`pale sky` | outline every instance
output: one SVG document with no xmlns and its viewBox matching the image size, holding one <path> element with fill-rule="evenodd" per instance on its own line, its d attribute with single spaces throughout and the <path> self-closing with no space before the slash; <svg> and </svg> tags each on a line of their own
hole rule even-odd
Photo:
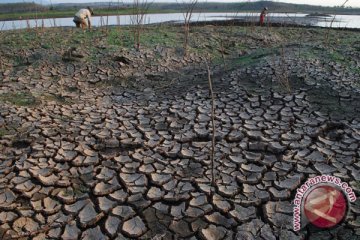
<svg viewBox="0 0 360 240">
<path fill-rule="evenodd" d="M 326 6 L 338 6 L 342 5 L 345 1 L 346 0 L 272 0 L 274 1 L 301 4 L 321 5 Z M 52 1 L 52 3 L 56 3 L 65 2 L 69 3 L 82 2 L 117 2 L 117 0 L 49 0 L 47 1 Z M 255 0 L 237 0 L 239 1 L 233 0 L 207 0 L 207 2 L 240 2 L 257 1 Z M 360 7 L 360 0 L 349 0 L 345 6 Z M 156 2 L 176 2 L 176 0 L 153 0 Z M 120 0 L 120 2 L 131 2 L 131 0 Z M 199 0 L 202 1 L 206 1 L 204 0 Z M 183 0 L 179 0 L 180 2 Z M 1 3 L 2 0 L 0 0 Z"/>
</svg>

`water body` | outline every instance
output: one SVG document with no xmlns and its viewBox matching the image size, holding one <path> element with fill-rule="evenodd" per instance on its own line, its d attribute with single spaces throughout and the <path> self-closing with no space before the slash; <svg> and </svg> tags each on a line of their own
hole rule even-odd
<svg viewBox="0 0 360 240">
<path fill-rule="evenodd" d="M 328 17 L 307 17 L 306 14 L 282 13 L 269 13 L 267 21 L 275 23 L 295 23 L 310 26 L 314 26 L 344 28 L 360 28 L 360 15 L 339 15 L 335 16 L 335 19 L 331 25 L 334 16 Z M 9 30 L 39 27 L 42 26 L 47 27 L 74 26 L 73 18 L 58 18 L 54 19 L 30 20 L 0 21 L 0 30 Z M 238 19 L 246 21 L 258 21 L 259 13 L 194 13 L 192 19 L 193 22 L 200 21 L 227 20 L 234 19 Z M 92 19 L 93 26 L 114 25 L 132 25 L 132 15 L 121 15 L 119 16 L 109 16 L 107 21 L 107 17 L 94 16 Z M 150 24 L 168 22 L 183 22 L 183 13 L 173 13 L 171 14 L 150 14 L 146 15 L 145 22 L 146 24 Z"/>
</svg>

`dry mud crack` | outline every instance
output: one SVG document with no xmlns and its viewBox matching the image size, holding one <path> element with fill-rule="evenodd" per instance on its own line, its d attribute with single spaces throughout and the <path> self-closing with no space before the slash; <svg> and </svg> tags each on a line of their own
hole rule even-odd
<svg viewBox="0 0 360 240">
<path fill-rule="evenodd" d="M 345 222 L 333 230 L 321 231 L 309 227 L 299 232 L 292 231 L 293 207 L 292 203 L 296 191 L 309 177 L 325 174 L 334 175 L 349 183 L 358 197 L 360 193 L 360 164 L 359 160 L 360 124 L 357 118 L 334 120 L 325 113 L 314 109 L 308 89 L 299 89 L 288 95 L 265 87 L 256 92 L 246 89 L 243 74 L 250 69 L 234 70 L 224 77 L 215 80 L 215 119 L 216 133 L 215 160 L 216 186 L 211 188 L 211 132 L 209 91 L 200 76 L 193 75 L 196 85 L 184 88 L 191 80 L 175 87 L 145 88 L 141 91 L 125 89 L 120 86 L 97 86 L 111 75 L 106 68 L 86 67 L 76 63 L 55 68 L 43 66 L 40 76 L 34 76 L 35 71 L 31 65 L 17 72 L 4 74 L 0 92 L 31 91 L 40 102 L 21 104 L 4 101 L 0 105 L 0 238 L 5 239 L 100 239 L 318 239 L 360 239 L 359 219 L 360 205 L 359 200 L 352 204 Z M 59 99 L 57 87 L 68 86 Z M 255 69 L 253 79 L 262 75 L 260 69 Z M 197 63 L 202 59 L 194 58 L 192 62 Z M 45 96 L 38 92 L 50 94 Z"/>
<path fill-rule="evenodd" d="M 110 104 L 79 103 L 68 106 L 55 106 L 50 103 L 40 108 L 29 108 L 19 107 L 15 113 L 7 106 L 2 106 L 2 119 L 11 120 L 33 127 L 28 136 L 34 139 L 30 144 L 24 141 L 12 142 L 5 135 L 1 141 L 3 148 L 1 159 L 1 186 L 0 203 L 2 228 L 7 230 L 8 237 L 29 233 L 33 239 L 61 238 L 66 239 L 113 239 L 162 237 L 168 239 L 173 237 L 199 239 L 299 239 L 306 236 L 306 232 L 296 233 L 292 231 L 292 201 L 296 189 L 309 177 L 321 174 L 331 174 L 347 180 L 358 194 L 359 169 L 358 150 L 360 125 L 356 121 L 333 124 L 322 113 L 309 111 L 306 93 L 299 91 L 291 95 L 270 94 L 268 96 L 248 94 L 237 81 L 233 79 L 228 90 L 216 93 L 216 147 L 215 152 L 216 188 L 210 189 L 210 103 L 207 89 L 199 87 L 158 102 L 155 97 L 140 102 L 136 95 L 126 94 L 132 101 L 117 101 Z M 353 208 L 349 216 L 349 221 L 330 234 L 340 234 L 344 232 L 353 236 L 358 232 L 357 219 L 358 209 Z M 53 117 L 59 113 L 72 115 L 70 121 L 59 121 Z"/>
</svg>

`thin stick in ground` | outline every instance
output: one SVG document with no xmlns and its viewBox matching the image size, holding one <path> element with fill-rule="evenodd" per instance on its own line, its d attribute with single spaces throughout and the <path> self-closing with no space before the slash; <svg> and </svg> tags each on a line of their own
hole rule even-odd
<svg viewBox="0 0 360 240">
<path fill-rule="evenodd" d="M 215 136 L 216 132 L 215 125 L 215 99 L 213 90 L 213 86 L 211 78 L 211 73 L 209 65 L 207 61 L 207 59 L 205 62 L 206 64 L 208 76 L 209 89 L 210 93 L 211 101 L 211 113 L 212 133 L 212 143 L 210 159 L 211 159 L 211 184 L 214 188 L 215 184 L 215 175 L 214 171 L 215 165 L 214 167 L 215 153 Z"/>
<path fill-rule="evenodd" d="M 328 29 L 327 30 L 325 37 L 325 44 L 328 45 L 329 45 L 329 37 L 330 31 L 335 20 L 337 15 L 335 13 L 330 23 L 330 25 Z M 345 0 L 345 2 L 339 7 L 341 8 L 345 6 L 349 0 Z"/>
<path fill-rule="evenodd" d="M 198 0 L 194 0 L 186 1 L 183 0 L 182 4 L 184 7 L 183 17 L 184 19 L 184 53 L 186 56 L 187 52 L 189 43 L 190 29 L 190 25 L 192 16 L 196 6 L 198 4 Z"/>
<path fill-rule="evenodd" d="M 140 48 L 140 39 L 143 28 L 143 26 L 145 22 L 145 17 L 149 10 L 151 3 L 146 0 L 133 0 L 133 14 L 131 17 L 131 21 L 134 26 L 134 32 L 133 30 L 135 47 L 138 51 Z"/>
</svg>

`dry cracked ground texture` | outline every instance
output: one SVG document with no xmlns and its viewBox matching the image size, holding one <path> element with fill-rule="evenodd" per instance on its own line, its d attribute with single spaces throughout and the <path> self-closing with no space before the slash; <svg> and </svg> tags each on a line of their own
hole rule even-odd
<svg viewBox="0 0 360 240">
<path fill-rule="evenodd" d="M 159 97 L 155 91 L 148 89 L 142 92 L 132 91 L 106 91 L 92 84 L 110 76 L 101 69 L 92 70 L 75 62 L 76 67 L 70 75 L 63 66 L 43 67 L 39 77 L 26 77 L 37 71 L 31 66 L 27 66 L 14 75 L 4 73 L 0 92 L 13 92 L 29 89 L 56 92 L 60 83 L 46 81 L 55 76 L 63 76 L 67 84 L 77 84 L 79 92 L 64 91 L 60 99 L 36 100 L 32 106 L 17 106 L 7 102 L 0 102 L 0 126 L 8 129 L 0 135 L 0 211 L 1 234 L 3 239 L 89 239 L 263 239 L 360 239 L 360 200 L 352 204 L 346 221 L 336 228 L 328 231 L 319 231 L 310 227 L 297 233 L 292 230 L 292 202 L 296 189 L 310 177 L 322 174 L 332 174 L 349 183 L 359 197 L 360 191 L 360 164 L 359 157 L 360 123 L 354 119 L 332 122 L 326 114 L 312 110 L 306 90 L 296 90 L 291 95 L 274 92 L 266 94 L 250 93 L 243 88 L 241 80 L 242 71 L 234 71 L 225 80 L 227 88 L 216 88 L 215 113 L 216 136 L 215 157 L 216 187 L 211 187 L 211 168 L 210 159 L 212 130 L 210 120 L 211 103 L 206 86 L 195 86 Z M 62 98 L 69 98 L 71 102 L 62 102 Z"/>
</svg>

